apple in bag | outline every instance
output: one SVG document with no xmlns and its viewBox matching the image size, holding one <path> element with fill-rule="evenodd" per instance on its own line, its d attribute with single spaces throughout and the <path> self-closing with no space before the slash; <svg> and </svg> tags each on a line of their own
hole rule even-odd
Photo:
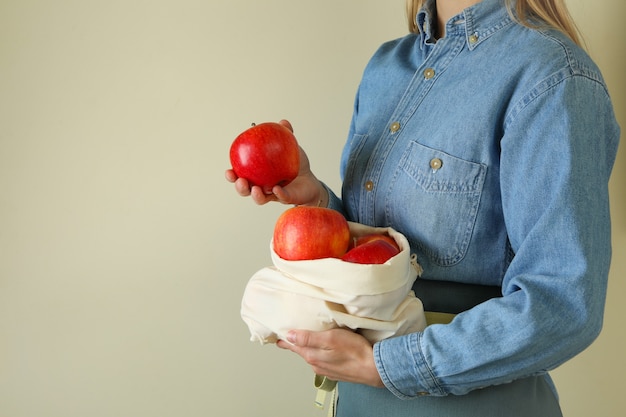
<svg viewBox="0 0 626 417">
<path fill-rule="evenodd" d="M 341 259 L 348 262 L 363 264 L 382 264 L 386 262 L 394 256 L 400 253 L 401 249 L 393 238 L 385 234 L 370 234 L 354 239 L 354 244 Z"/>
<path fill-rule="evenodd" d="M 341 213 L 332 209 L 319 207 L 295 206 L 283 212 L 279 217 L 274 227 L 273 240 L 273 247 L 276 254 L 286 260 L 310 260 L 326 258 L 339 258 L 345 254 L 350 243 L 350 229 L 347 221 Z"/>
</svg>

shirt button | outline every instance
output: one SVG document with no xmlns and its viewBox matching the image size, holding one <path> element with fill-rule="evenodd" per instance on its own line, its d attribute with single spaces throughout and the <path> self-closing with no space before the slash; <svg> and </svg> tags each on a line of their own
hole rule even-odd
<svg viewBox="0 0 626 417">
<path fill-rule="evenodd" d="M 433 158 L 430 162 L 430 166 L 433 170 L 434 171 L 438 170 L 442 167 L 443 163 L 441 159 L 439 158 Z"/>
<path fill-rule="evenodd" d="M 390 125 L 390 129 L 391 133 L 393 133 L 397 132 L 400 128 L 400 123 L 398 122 L 394 122 Z"/>
<path fill-rule="evenodd" d="M 424 70 L 423 75 L 425 79 L 431 79 L 434 77 L 435 73 L 434 69 L 432 68 L 428 68 Z"/>
<path fill-rule="evenodd" d="M 470 36 L 469 39 L 470 44 L 474 44 L 479 41 L 478 40 L 479 38 L 477 34 L 474 34 Z"/>
<path fill-rule="evenodd" d="M 365 184 L 365 189 L 368 191 L 372 191 L 374 187 L 374 183 L 371 181 L 367 181 Z"/>
</svg>

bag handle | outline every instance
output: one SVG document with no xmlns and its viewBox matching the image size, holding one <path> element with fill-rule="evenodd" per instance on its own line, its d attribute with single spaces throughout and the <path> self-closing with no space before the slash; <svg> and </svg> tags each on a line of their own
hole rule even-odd
<svg viewBox="0 0 626 417">
<path fill-rule="evenodd" d="M 315 374 L 314 385 L 317 390 L 317 394 L 314 402 L 315 406 L 321 409 L 325 407 L 327 395 L 329 392 L 332 393 L 331 399 L 330 399 L 327 417 L 335 417 L 335 412 L 337 396 L 337 382 L 330 379 L 326 377 Z"/>
</svg>

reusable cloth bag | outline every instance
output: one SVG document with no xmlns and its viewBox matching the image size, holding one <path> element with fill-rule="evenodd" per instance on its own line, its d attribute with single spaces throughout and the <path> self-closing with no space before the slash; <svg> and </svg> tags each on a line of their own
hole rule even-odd
<svg viewBox="0 0 626 417">
<path fill-rule="evenodd" d="M 251 277 L 244 291 L 241 308 L 241 316 L 251 332 L 251 341 L 257 341 L 262 344 L 273 343 L 280 339 L 286 340 L 288 330 L 301 329 L 320 331 L 340 327 L 357 330 L 372 343 L 389 337 L 423 330 L 426 325 L 422 303 L 414 294 L 411 288 L 421 269 L 415 260 L 411 258 L 408 241 L 402 234 L 391 228 L 375 228 L 356 223 L 349 222 L 351 234 L 354 238 L 372 233 L 389 234 L 398 244 L 402 251 L 384 264 L 355 264 L 332 258 L 297 261 L 288 261 L 281 258 L 275 253 L 271 241 L 270 248 L 273 265 L 260 270 Z"/>
</svg>

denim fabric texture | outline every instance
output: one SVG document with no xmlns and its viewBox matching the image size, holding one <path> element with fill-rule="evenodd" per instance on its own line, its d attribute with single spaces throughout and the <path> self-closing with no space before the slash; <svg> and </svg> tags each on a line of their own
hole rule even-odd
<svg viewBox="0 0 626 417">
<path fill-rule="evenodd" d="M 382 45 L 367 65 L 357 94 L 349 137 L 341 158 L 342 198 L 332 195 L 330 206 L 343 211 L 349 220 L 373 226 L 391 226 L 405 235 L 424 270 L 422 278 L 501 286 L 504 297 L 488 301 L 458 315 L 450 325 L 430 325 L 425 331 L 378 342 L 374 347 L 376 366 L 386 386 L 397 397 L 407 399 L 422 395 L 441 396 L 467 393 L 473 390 L 535 375 L 543 375 L 585 349 L 601 331 L 611 253 L 608 181 L 616 155 L 620 132 L 602 74 L 588 55 L 559 31 L 524 28 L 511 19 L 501 0 L 483 0 L 448 21 L 445 37 L 435 41 L 431 32 L 434 2 L 429 0 L 416 19 L 422 31 Z"/>
</svg>

